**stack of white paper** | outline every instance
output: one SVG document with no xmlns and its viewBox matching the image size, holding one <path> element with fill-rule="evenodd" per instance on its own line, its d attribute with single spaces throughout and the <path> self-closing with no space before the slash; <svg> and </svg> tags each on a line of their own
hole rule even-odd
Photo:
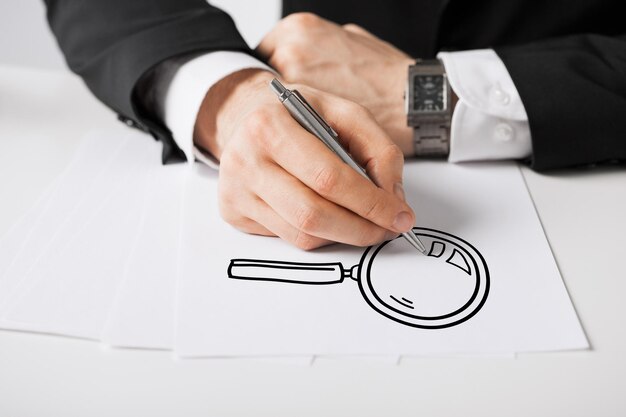
<svg viewBox="0 0 626 417">
<path fill-rule="evenodd" d="M 111 346 L 171 350 L 181 357 L 354 355 L 491 354 L 589 348 L 564 286 L 517 166 L 513 163 L 456 165 L 440 162 L 407 163 L 405 171 L 405 194 L 417 214 L 416 233 L 427 246 L 429 256 L 420 256 L 402 238 L 366 249 L 336 245 L 307 253 L 277 239 L 239 233 L 220 219 L 217 207 L 217 173 L 201 164 L 160 166 L 160 146 L 139 133 L 96 132 L 84 138 L 71 163 L 27 213 L 0 239 L 0 327 L 94 339 Z"/>
</svg>

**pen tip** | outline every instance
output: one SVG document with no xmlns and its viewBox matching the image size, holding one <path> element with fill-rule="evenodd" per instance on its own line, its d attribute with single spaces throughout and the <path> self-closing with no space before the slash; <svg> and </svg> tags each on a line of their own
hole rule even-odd
<svg viewBox="0 0 626 417">
<path fill-rule="evenodd" d="M 420 253 L 425 255 L 426 249 L 422 242 L 420 240 L 413 232 L 414 231 L 408 231 L 410 232 L 403 233 L 403 235 L 408 242 L 416 249 L 417 249 Z"/>
</svg>

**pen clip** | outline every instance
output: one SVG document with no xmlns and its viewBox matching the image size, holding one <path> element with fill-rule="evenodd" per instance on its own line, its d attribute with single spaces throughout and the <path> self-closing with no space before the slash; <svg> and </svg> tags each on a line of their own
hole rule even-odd
<svg viewBox="0 0 626 417">
<path fill-rule="evenodd" d="M 330 134 L 338 140 L 338 135 L 331 126 L 326 123 L 325 121 L 315 110 L 298 91 L 294 89 L 295 90 L 291 90 L 292 95 L 296 97 L 301 103 L 311 114 L 322 127 Z"/>
</svg>

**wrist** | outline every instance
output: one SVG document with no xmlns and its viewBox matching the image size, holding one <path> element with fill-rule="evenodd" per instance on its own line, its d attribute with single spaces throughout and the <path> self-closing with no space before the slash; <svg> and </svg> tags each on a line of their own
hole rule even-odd
<svg viewBox="0 0 626 417">
<path fill-rule="evenodd" d="M 415 61 L 410 58 L 401 58 L 394 64 L 391 72 L 382 76 L 387 76 L 391 75 L 383 96 L 383 100 L 377 99 L 376 105 L 372 106 L 367 105 L 373 112 L 377 121 L 385 130 L 395 143 L 401 150 L 405 156 L 413 155 L 413 147 L 412 143 L 413 129 L 407 125 L 407 117 L 403 97 L 404 97 L 407 80 L 408 69 Z"/>
<path fill-rule="evenodd" d="M 256 68 L 237 71 L 223 78 L 211 87 L 205 96 L 198 113 L 194 129 L 193 139 L 196 146 L 210 153 L 219 160 L 227 139 L 238 124 L 241 118 L 244 117 L 251 102 L 250 97 L 267 89 L 267 85 L 274 75 L 266 70 Z"/>
</svg>

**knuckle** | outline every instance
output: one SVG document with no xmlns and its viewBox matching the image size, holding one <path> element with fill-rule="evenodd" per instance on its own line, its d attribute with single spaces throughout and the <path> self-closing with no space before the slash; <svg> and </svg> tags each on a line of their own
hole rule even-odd
<svg viewBox="0 0 626 417">
<path fill-rule="evenodd" d="M 230 150 L 230 149 L 223 152 L 220 158 L 220 168 L 222 176 L 227 175 L 233 170 L 237 171 L 244 166 L 244 158 L 240 153 L 235 150 Z"/>
<path fill-rule="evenodd" d="M 307 251 L 315 249 L 321 245 L 321 240 L 304 232 L 299 230 L 294 240 L 294 245 L 300 249 Z"/>
<path fill-rule="evenodd" d="M 386 204 L 383 199 L 379 196 L 372 196 L 371 198 L 366 200 L 364 210 L 364 217 L 368 219 L 377 219 L 384 213 Z"/>
<path fill-rule="evenodd" d="M 354 103 L 352 111 L 357 115 L 360 117 L 365 118 L 374 119 L 373 115 L 369 109 L 359 104 L 355 103 Z"/>
<path fill-rule="evenodd" d="M 300 231 L 307 233 L 312 233 L 316 232 L 319 228 L 321 223 L 322 217 L 321 211 L 317 208 L 311 205 L 303 205 L 299 207 L 296 213 L 296 228 Z"/>
<path fill-rule="evenodd" d="M 343 100 L 337 104 L 338 110 L 342 116 L 353 119 L 354 118 L 367 118 L 371 117 L 370 112 L 363 106 L 351 101 L 347 100 Z"/>
<path fill-rule="evenodd" d="M 376 157 L 370 160 L 367 168 L 375 170 L 381 168 L 388 171 L 390 165 L 401 165 L 404 159 L 404 156 L 401 150 L 396 144 L 390 143 L 381 150 Z"/>
<path fill-rule="evenodd" d="M 364 36 L 368 36 L 369 34 L 367 30 L 363 27 L 354 23 L 350 23 L 343 25 L 344 30 L 360 35 Z"/>
<path fill-rule="evenodd" d="M 275 49 L 270 58 L 269 61 L 270 64 L 282 73 L 286 67 L 288 67 L 289 62 L 288 58 L 289 58 L 285 52 L 285 46 L 280 46 Z"/>
<path fill-rule="evenodd" d="M 401 162 L 405 159 L 402 151 L 399 146 L 394 143 L 391 143 L 385 147 L 381 152 L 383 159 L 387 160 L 391 162 Z"/>
<path fill-rule="evenodd" d="M 226 215 L 230 213 L 230 207 L 232 207 L 233 200 L 231 196 L 231 193 L 227 191 L 227 187 L 223 187 L 219 183 L 218 190 L 218 201 L 220 214 L 225 220 Z"/>
<path fill-rule="evenodd" d="M 229 186 L 232 184 L 223 185 L 221 179 L 218 185 L 218 204 L 220 215 L 224 220 L 231 224 L 236 221 L 236 219 L 239 215 L 237 208 L 237 195 L 230 190 L 234 187 Z"/>
<path fill-rule="evenodd" d="M 332 194 L 339 185 L 339 170 L 329 167 L 322 167 L 317 173 L 314 180 L 314 188 L 317 193 L 323 196 L 328 196 Z"/>
<path fill-rule="evenodd" d="M 271 63 L 283 72 L 288 71 L 292 71 L 294 66 L 301 66 L 306 58 L 306 54 L 301 46 L 295 43 L 290 43 L 281 46 L 276 49 L 271 59 Z"/>
<path fill-rule="evenodd" d="M 260 224 L 253 220 L 249 218 L 244 218 L 242 222 L 236 227 L 243 232 L 248 234 L 263 235 L 268 235 L 268 232 L 271 233 Z"/>
<path fill-rule="evenodd" d="M 243 126 L 244 142 L 246 142 L 239 145 L 246 148 L 239 150 L 241 154 L 251 153 L 251 149 L 262 149 L 266 150 L 271 149 L 274 143 L 271 130 L 274 123 L 275 116 L 272 113 L 271 109 L 267 108 L 260 108 L 251 113 L 246 119 Z"/>
<path fill-rule="evenodd" d="M 290 62 L 295 63 L 300 63 L 304 59 L 305 53 L 303 49 L 299 44 L 295 43 L 290 43 L 285 45 L 281 49 L 282 53 Z"/>
<path fill-rule="evenodd" d="M 348 23 L 343 25 L 343 28 L 349 30 L 360 30 L 361 28 L 360 26 L 354 23 Z"/>
<path fill-rule="evenodd" d="M 299 13 L 294 13 L 288 16 L 283 19 L 284 23 L 296 29 L 302 30 L 310 28 L 315 26 L 319 24 L 322 19 L 314 13 L 306 12 L 297 12 Z"/>
<path fill-rule="evenodd" d="M 224 184 L 220 176 L 217 195 L 218 201 L 218 207 L 220 216 L 225 222 L 238 229 L 242 230 L 248 224 L 249 220 L 247 217 L 243 215 L 240 209 L 242 206 L 242 195 L 232 190 L 239 187 L 233 187 L 234 183 L 230 182 Z"/>
<path fill-rule="evenodd" d="M 240 216 L 235 219 L 234 220 L 231 224 L 233 226 L 239 230 L 246 233 L 251 233 L 252 229 L 253 222 L 247 218 Z"/>
<path fill-rule="evenodd" d="M 262 133 L 266 132 L 267 127 L 271 124 L 272 120 L 272 113 L 265 108 L 259 108 L 249 114 L 244 123 L 244 129 L 247 135 L 253 137 L 258 135 L 262 135 Z"/>
<path fill-rule="evenodd" d="M 391 167 L 393 172 L 395 172 L 393 168 L 397 168 L 402 166 L 404 160 L 404 156 L 400 148 L 396 144 L 390 143 L 381 150 L 376 156 L 368 161 L 365 166 L 368 171 L 375 172 L 389 172 Z"/>
<path fill-rule="evenodd" d="M 293 83 L 297 81 L 302 73 L 300 66 L 295 64 L 291 65 L 282 66 L 278 65 L 274 67 L 279 70 L 284 80 L 289 83 Z"/>
<path fill-rule="evenodd" d="M 234 206 L 231 201 L 220 196 L 219 207 L 220 215 L 224 221 L 231 225 L 236 227 L 239 223 L 240 217 L 235 211 L 232 206 Z"/>
<path fill-rule="evenodd" d="M 259 228 L 258 223 L 251 219 L 241 214 L 236 210 L 232 207 L 236 207 L 233 205 L 224 205 L 220 204 L 220 214 L 223 220 L 230 225 L 240 231 L 250 234 L 254 234 L 258 233 Z"/>
<path fill-rule="evenodd" d="M 349 116 L 352 112 L 354 109 L 354 103 L 351 102 L 347 100 L 342 100 L 335 103 L 333 104 L 335 108 L 335 111 L 339 113 L 343 116 Z"/>
</svg>

